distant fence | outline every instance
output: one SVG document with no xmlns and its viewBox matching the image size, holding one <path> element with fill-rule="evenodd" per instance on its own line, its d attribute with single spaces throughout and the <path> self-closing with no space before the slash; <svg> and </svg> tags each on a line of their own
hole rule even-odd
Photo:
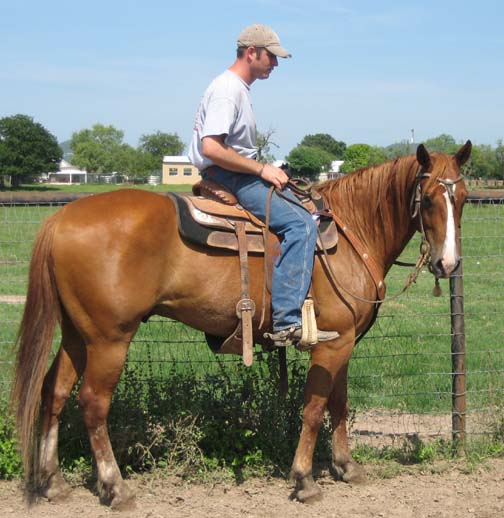
<svg viewBox="0 0 504 518">
<path fill-rule="evenodd" d="M 465 179 L 465 183 L 468 188 L 472 188 L 483 189 L 491 188 L 504 189 L 504 180 L 490 179 Z"/>
<path fill-rule="evenodd" d="M 370 333 L 356 348 L 350 366 L 349 397 L 351 409 L 349 424 L 352 438 L 356 441 L 371 439 L 379 444 L 409 437 L 441 437 L 494 434 L 503 424 L 502 400 L 504 393 L 504 348 L 502 316 L 504 302 L 504 196 L 483 196 L 473 192 L 464 210 L 462 233 L 463 269 L 442 285 L 444 293 L 440 298 L 432 298 L 433 277 L 427 271 L 423 272 L 416 283 L 404 296 L 382 307 L 378 320 Z M 41 221 L 69 199 L 17 199 L 0 200 L 0 387 L 6 392 L 10 382 L 13 361 L 11 348 L 22 311 L 22 298 L 26 291 L 27 272 L 33 239 Z M 208 349 L 201 334 L 169 320 L 157 318 L 142 326 L 130 349 L 128 362 L 144 380 L 160 379 L 175 366 L 179 369 L 187 368 L 191 375 L 208 381 L 207 373 L 224 368 L 239 369 L 240 359 L 233 357 L 215 357 Z M 409 271 L 395 266 L 387 278 L 389 295 L 399 291 Z M 417 257 L 419 241 L 415 238 L 402 255 L 401 260 L 410 261 Z M 289 350 L 289 365 L 306 364 L 308 356 Z M 262 355 L 257 353 L 256 360 L 260 362 Z"/>
</svg>

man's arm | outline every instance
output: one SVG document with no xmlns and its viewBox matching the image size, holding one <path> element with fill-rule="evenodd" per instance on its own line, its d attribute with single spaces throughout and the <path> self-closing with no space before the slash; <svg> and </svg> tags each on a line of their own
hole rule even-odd
<svg viewBox="0 0 504 518">
<path fill-rule="evenodd" d="M 281 190 L 286 185 L 289 178 L 285 172 L 281 169 L 268 164 L 263 164 L 252 159 L 244 157 L 239 154 L 233 149 L 225 144 L 223 136 L 207 136 L 202 139 L 202 151 L 203 155 L 222 168 L 238 173 L 251 174 L 258 176 Z"/>
</svg>

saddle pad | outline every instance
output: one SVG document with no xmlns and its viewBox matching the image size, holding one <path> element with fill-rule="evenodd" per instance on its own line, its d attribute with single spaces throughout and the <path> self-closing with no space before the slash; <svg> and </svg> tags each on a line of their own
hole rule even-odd
<svg viewBox="0 0 504 518">
<path fill-rule="evenodd" d="M 233 221 L 237 219 L 243 221 L 243 214 L 250 214 L 242 209 L 236 209 L 240 217 L 221 216 L 209 214 L 202 211 L 192 203 L 192 196 L 173 193 L 167 193 L 175 206 L 177 213 L 179 231 L 182 237 L 192 243 L 202 246 L 238 251 L 238 241 L 234 231 Z M 264 244 L 263 233 L 264 225 L 261 221 L 262 228 L 250 221 L 246 221 L 246 225 L 248 249 L 250 253 L 264 254 Z M 338 236 L 337 228 L 332 218 L 319 218 L 319 230 L 321 234 L 323 246 L 328 250 L 337 246 Z M 270 240 L 274 233 L 268 232 Z M 224 206 L 225 210 L 230 207 Z"/>
</svg>

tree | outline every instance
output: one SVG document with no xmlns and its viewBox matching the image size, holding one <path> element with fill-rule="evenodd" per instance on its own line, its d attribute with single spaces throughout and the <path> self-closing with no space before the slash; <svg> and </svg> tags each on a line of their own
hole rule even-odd
<svg viewBox="0 0 504 518">
<path fill-rule="evenodd" d="M 501 139 L 497 141 L 497 146 L 495 151 L 497 163 L 497 178 L 502 179 L 504 179 L 504 144 L 502 140 L 503 139 Z"/>
<path fill-rule="evenodd" d="M 396 158 L 412 154 L 416 152 L 416 144 L 410 142 L 406 140 L 402 140 L 404 141 L 394 143 L 384 148 L 384 152 L 387 157 L 387 159 L 392 160 Z"/>
<path fill-rule="evenodd" d="M 73 152 L 72 163 L 78 167 L 86 169 L 88 173 L 92 173 L 105 174 L 117 171 L 117 155 L 120 151 L 123 144 L 124 133 L 113 126 L 105 126 L 101 124 L 96 124 L 90 129 L 85 129 L 73 134 L 70 141 L 70 148 Z"/>
<path fill-rule="evenodd" d="M 354 170 L 375 165 L 377 165 L 386 161 L 387 157 L 383 148 L 372 146 L 365 144 L 354 144 L 347 147 L 344 154 L 344 162 L 341 167 L 340 171 L 343 173 L 347 173 Z"/>
<path fill-rule="evenodd" d="M 152 156 L 127 144 L 123 144 L 114 151 L 114 161 L 116 166 L 116 170 L 130 177 L 145 177 L 153 172 L 152 165 Z"/>
<path fill-rule="evenodd" d="M 291 151 L 287 157 L 287 160 L 294 175 L 295 176 L 307 177 L 315 180 L 321 172 L 329 170 L 334 157 L 322 148 L 298 145 Z"/>
<path fill-rule="evenodd" d="M 165 133 L 158 131 L 153 134 L 145 134 L 140 137 L 139 144 L 139 149 L 145 152 L 149 153 L 158 157 L 162 160 L 163 156 L 167 155 L 178 156 L 184 151 L 185 146 L 178 135 L 175 133 Z"/>
<path fill-rule="evenodd" d="M 263 133 L 258 131 L 257 136 L 257 161 L 264 163 L 270 163 L 275 160 L 275 156 L 271 152 L 271 145 L 277 148 L 279 147 L 276 143 L 272 141 L 272 137 L 276 131 L 270 128 L 270 129 Z"/>
<path fill-rule="evenodd" d="M 473 147 L 470 160 L 465 169 L 467 174 L 472 177 L 479 178 L 499 178 L 499 163 L 496 151 L 489 145 L 479 145 Z"/>
<path fill-rule="evenodd" d="M 344 152 L 346 148 L 346 144 L 341 141 L 336 141 L 331 135 L 327 134 L 318 133 L 311 135 L 306 135 L 303 139 L 300 144 L 301 146 L 316 147 L 322 149 L 327 152 L 333 156 L 333 160 L 338 159 L 342 159 Z"/>
<path fill-rule="evenodd" d="M 438 136 L 430 139 L 429 139 L 424 142 L 425 147 L 431 152 L 435 151 L 444 153 L 449 154 L 453 154 L 459 149 L 460 145 L 456 143 L 455 139 L 450 135 L 446 134 L 442 134 Z"/>
<path fill-rule="evenodd" d="M 165 133 L 158 131 L 153 134 L 145 134 L 140 137 L 139 142 L 138 150 L 145 154 L 144 159 L 146 162 L 147 169 L 152 172 L 155 171 L 160 171 L 162 168 L 163 157 L 166 155 L 179 156 L 184 150 L 185 146 L 176 133 Z"/>
<path fill-rule="evenodd" d="M 40 124 L 35 122 L 32 118 L 26 115 L 20 114 L 0 119 L 0 175 L 10 175 L 12 186 L 18 187 L 24 176 L 28 176 L 57 171 L 62 157 L 62 151 L 58 145 L 57 138 Z"/>
</svg>

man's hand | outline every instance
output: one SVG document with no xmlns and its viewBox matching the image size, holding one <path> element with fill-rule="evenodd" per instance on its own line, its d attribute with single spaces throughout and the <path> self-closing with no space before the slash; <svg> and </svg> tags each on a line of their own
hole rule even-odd
<svg viewBox="0 0 504 518">
<path fill-rule="evenodd" d="M 289 177 L 285 172 L 285 171 L 277 167 L 273 166 L 269 164 L 264 164 L 260 172 L 260 177 L 264 180 L 272 184 L 277 188 L 281 190 L 286 186 L 289 179 Z"/>
</svg>

